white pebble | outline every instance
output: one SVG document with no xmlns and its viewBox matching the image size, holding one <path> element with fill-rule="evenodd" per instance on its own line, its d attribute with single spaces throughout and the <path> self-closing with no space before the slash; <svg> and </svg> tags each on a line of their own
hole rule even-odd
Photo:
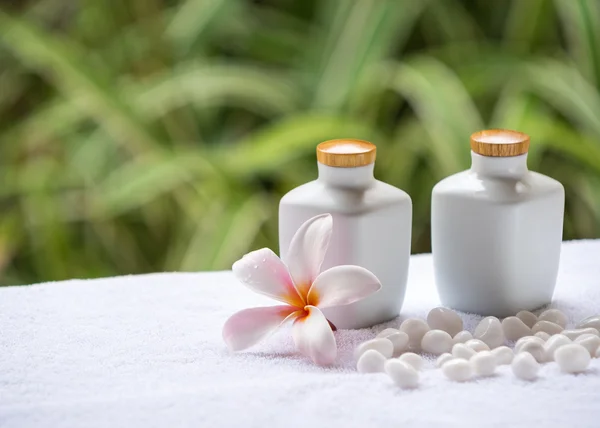
<svg viewBox="0 0 600 428">
<path fill-rule="evenodd" d="M 520 319 L 527 327 L 532 328 L 538 320 L 537 316 L 531 312 L 529 311 L 524 310 L 517 313 L 516 317 Z"/>
<path fill-rule="evenodd" d="M 453 344 L 453 340 L 451 336 L 446 331 L 438 330 L 431 330 L 424 334 L 421 344 L 421 347 L 424 352 L 430 353 L 435 355 L 439 355 L 443 353 L 448 352 L 452 349 Z"/>
<path fill-rule="evenodd" d="M 594 328 L 600 331 L 600 315 L 594 315 L 589 317 L 588 317 L 583 320 L 579 323 L 577 324 L 576 328 L 580 329 L 581 328 Z"/>
<path fill-rule="evenodd" d="M 476 351 L 462 343 L 458 343 L 453 346 L 452 350 L 452 354 L 455 358 L 459 358 L 463 359 L 468 360 L 477 353 L 476 352 Z"/>
<path fill-rule="evenodd" d="M 595 355 L 595 358 L 600 358 L 600 348 L 598 348 Z"/>
<path fill-rule="evenodd" d="M 424 363 L 423 358 L 419 355 L 415 353 L 409 352 L 406 353 L 401 355 L 398 359 L 398 360 L 406 363 L 410 365 L 416 370 L 418 371 L 422 369 Z"/>
<path fill-rule="evenodd" d="M 511 364 L 514 357 L 514 353 L 513 350 L 506 346 L 501 346 L 491 351 L 494 356 L 496 360 L 497 365 L 506 365 Z"/>
<path fill-rule="evenodd" d="M 447 362 L 453 359 L 454 359 L 453 355 L 449 353 L 443 353 L 437 358 L 436 363 L 436 367 L 440 368 Z"/>
<path fill-rule="evenodd" d="M 584 334 L 575 339 L 575 343 L 579 344 L 586 348 L 590 354 L 590 356 L 594 357 L 598 348 L 600 347 L 600 337 L 592 334 Z"/>
<path fill-rule="evenodd" d="M 562 334 L 557 334 L 552 336 L 548 339 L 544 345 L 545 355 L 545 361 L 554 361 L 554 352 L 562 346 L 573 343 L 570 339 Z"/>
<path fill-rule="evenodd" d="M 448 361 L 442 367 L 442 371 L 445 376 L 449 379 L 454 381 L 461 382 L 469 380 L 472 376 L 473 369 L 469 361 L 459 358 Z"/>
<path fill-rule="evenodd" d="M 383 330 L 378 334 L 377 334 L 376 338 L 386 338 L 391 335 L 400 332 L 400 330 L 393 328 L 387 328 Z"/>
<path fill-rule="evenodd" d="M 408 349 L 409 338 L 407 334 L 396 329 L 389 328 L 382 331 L 377 337 L 380 338 L 384 338 L 392 342 L 393 346 L 393 356 L 397 356 L 399 355 Z"/>
<path fill-rule="evenodd" d="M 456 343 L 465 343 L 469 340 L 473 339 L 473 338 L 472 334 L 468 331 L 464 330 L 456 334 L 453 339 L 455 344 Z"/>
<path fill-rule="evenodd" d="M 455 311 L 442 307 L 438 307 L 431 310 L 427 316 L 427 322 L 430 328 L 444 331 L 453 336 L 462 330 L 463 326 L 463 322 L 460 316 Z"/>
<path fill-rule="evenodd" d="M 476 375 L 483 376 L 491 376 L 495 372 L 497 364 L 496 360 L 493 354 L 489 351 L 480 351 L 469 360 L 471 364 Z"/>
<path fill-rule="evenodd" d="M 377 351 L 373 349 L 369 349 L 362 354 L 358 360 L 357 365 L 357 371 L 361 373 L 372 373 L 381 372 L 384 370 L 384 366 L 386 359 L 382 354 Z"/>
<path fill-rule="evenodd" d="M 598 330 L 594 328 L 588 328 L 590 327 L 586 328 L 574 329 L 566 330 L 562 331 L 562 334 L 568 337 L 569 339 L 574 340 L 578 337 L 584 334 L 594 334 L 598 336 L 600 335 L 599 330 Z"/>
<path fill-rule="evenodd" d="M 532 331 L 534 334 L 541 331 L 545 332 L 551 335 L 560 333 L 565 329 L 559 325 L 549 321 L 539 321 L 532 327 Z"/>
<path fill-rule="evenodd" d="M 400 326 L 400 330 L 406 333 L 409 337 L 409 342 L 408 349 L 417 352 L 421 350 L 421 343 L 422 339 L 426 332 L 430 330 L 429 326 L 427 324 L 424 320 L 415 318 L 409 318 L 402 322 Z"/>
<path fill-rule="evenodd" d="M 505 336 L 507 340 L 512 341 L 516 341 L 522 337 L 532 335 L 531 329 L 520 319 L 516 317 L 512 316 L 503 319 L 502 324 L 503 331 Z"/>
<path fill-rule="evenodd" d="M 386 358 L 391 358 L 393 354 L 393 345 L 391 341 L 386 338 L 377 338 L 364 342 L 358 346 L 355 350 L 354 355 L 355 359 L 359 359 L 362 354 L 369 350 L 374 350 L 380 353 Z"/>
<path fill-rule="evenodd" d="M 530 354 L 534 357 L 536 361 L 540 363 L 545 362 L 546 358 L 546 353 L 544 349 L 544 345 L 538 342 L 534 341 L 529 341 L 525 343 L 520 347 L 519 353 L 523 353 L 525 352 Z"/>
<path fill-rule="evenodd" d="M 502 326 L 498 318 L 489 316 L 485 318 L 479 323 L 474 332 L 473 336 L 477 339 L 481 340 L 487 344 L 491 348 L 495 348 L 504 344 L 504 340 L 505 340 L 503 331 Z"/>
<path fill-rule="evenodd" d="M 534 336 L 539 338 L 543 340 L 543 341 L 547 341 L 551 336 L 551 335 L 543 331 L 540 331 L 536 333 L 535 332 Z"/>
<path fill-rule="evenodd" d="M 404 389 L 409 389 L 416 388 L 419 383 L 419 373 L 414 367 L 407 363 L 397 359 L 387 360 L 384 367 L 385 371 L 397 386 Z"/>
<path fill-rule="evenodd" d="M 568 344 L 557 349 L 554 354 L 554 359 L 557 363 L 562 371 L 568 373 L 576 373 L 584 371 L 588 367 L 591 358 L 588 350 L 579 344 Z"/>
<path fill-rule="evenodd" d="M 488 351 L 491 349 L 490 348 L 487 344 L 482 341 L 478 339 L 471 339 L 466 342 L 465 345 L 470 348 L 477 352 L 484 351 Z"/>
<path fill-rule="evenodd" d="M 563 312 L 557 309 L 548 309 L 540 314 L 538 317 L 538 321 L 547 321 L 551 322 L 560 326 L 564 329 L 567 323 L 567 318 Z"/>
<path fill-rule="evenodd" d="M 515 355 L 515 356 L 511 365 L 511 368 L 516 377 L 525 380 L 531 380 L 535 379 L 540 368 L 539 364 L 531 354 L 525 352 Z"/>
<path fill-rule="evenodd" d="M 515 353 L 519 353 L 522 346 L 526 343 L 530 341 L 533 341 L 538 343 L 543 346 L 545 342 L 541 338 L 534 336 L 527 336 L 518 340 L 515 345 L 514 350 Z"/>
</svg>

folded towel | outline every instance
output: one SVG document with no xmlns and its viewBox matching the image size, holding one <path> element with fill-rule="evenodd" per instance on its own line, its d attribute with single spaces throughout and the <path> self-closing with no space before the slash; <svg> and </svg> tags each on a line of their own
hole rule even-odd
<svg viewBox="0 0 600 428">
<path fill-rule="evenodd" d="M 209 427 L 460 427 L 600 427 L 600 359 L 594 359 L 588 372 L 577 375 L 561 374 L 554 362 L 544 365 L 536 382 L 526 382 L 515 378 L 507 365 L 499 368 L 497 376 L 456 384 L 444 378 L 430 360 L 421 375 L 421 387 L 412 391 L 400 390 L 383 374 L 360 374 L 355 372 L 352 352 L 356 345 L 388 327 L 397 327 L 403 317 L 425 317 L 428 310 L 440 304 L 434 286 L 431 255 L 418 255 L 411 258 L 409 285 L 401 318 L 369 329 L 335 332 L 340 354 L 334 368 L 318 368 L 294 350 L 288 327 L 248 351 L 230 355 L 221 339 L 221 328 L 225 320 L 238 309 L 275 303 L 250 291 L 235 281 L 231 272 L 158 274 L 93 280 L 79 280 L 0 289 L 0 427 Z M 553 306 L 566 311 L 572 324 L 589 315 L 600 313 L 600 241 L 565 242 Z M 472 331 L 481 317 L 463 314 L 466 328 Z"/>
</svg>

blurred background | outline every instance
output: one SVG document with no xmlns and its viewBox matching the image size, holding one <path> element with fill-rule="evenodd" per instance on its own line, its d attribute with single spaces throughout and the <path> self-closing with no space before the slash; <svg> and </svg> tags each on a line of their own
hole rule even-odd
<svg viewBox="0 0 600 428">
<path fill-rule="evenodd" d="M 315 145 L 325 139 L 349 137 L 371 140 L 378 145 L 377 177 L 409 192 L 414 204 L 413 252 L 429 252 L 430 192 L 436 181 L 470 166 L 469 135 L 488 126 L 521 130 L 532 136 L 529 167 L 562 181 L 567 191 L 564 239 L 600 237 L 600 1 L 594 0 L 113 0 L 2 1 L 0 5 L 0 281 L 2 285 L 158 271 L 228 269 L 244 252 L 265 246 L 277 249 L 277 211 L 279 198 L 289 190 L 316 177 Z"/>
</svg>

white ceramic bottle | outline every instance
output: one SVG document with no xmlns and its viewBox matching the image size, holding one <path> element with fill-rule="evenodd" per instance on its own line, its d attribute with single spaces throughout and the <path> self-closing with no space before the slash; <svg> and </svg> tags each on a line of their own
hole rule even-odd
<svg viewBox="0 0 600 428">
<path fill-rule="evenodd" d="M 404 298 L 408 271 L 411 237 L 412 204 L 410 198 L 404 191 L 375 179 L 373 174 L 376 151 L 374 144 L 361 140 L 343 139 L 324 142 L 317 146 L 318 179 L 293 189 L 282 198 L 279 209 L 279 236 L 280 252 L 284 261 L 292 237 L 302 223 L 318 214 L 331 213 L 333 218 L 333 232 L 322 270 L 338 265 L 347 264 L 359 265 L 373 272 L 382 283 L 381 291 L 357 303 L 342 307 L 325 309 L 325 316 L 339 328 L 364 328 L 391 319 L 398 315 Z"/>
<path fill-rule="evenodd" d="M 472 169 L 447 177 L 434 187 L 432 197 L 432 248 L 436 283 L 442 304 L 462 311 L 497 316 L 513 315 L 523 309 L 531 310 L 550 302 L 554 291 L 558 268 L 562 237 L 564 202 L 564 188 L 558 181 L 527 169 L 528 135 L 519 132 L 506 130 L 486 130 L 471 135 Z"/>
</svg>

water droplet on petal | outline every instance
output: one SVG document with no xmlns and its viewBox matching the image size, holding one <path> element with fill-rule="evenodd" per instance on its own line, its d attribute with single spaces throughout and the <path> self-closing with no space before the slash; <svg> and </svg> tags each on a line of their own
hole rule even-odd
<svg viewBox="0 0 600 428">
<path fill-rule="evenodd" d="M 258 269 L 258 265 L 254 265 L 254 269 Z"/>
</svg>

